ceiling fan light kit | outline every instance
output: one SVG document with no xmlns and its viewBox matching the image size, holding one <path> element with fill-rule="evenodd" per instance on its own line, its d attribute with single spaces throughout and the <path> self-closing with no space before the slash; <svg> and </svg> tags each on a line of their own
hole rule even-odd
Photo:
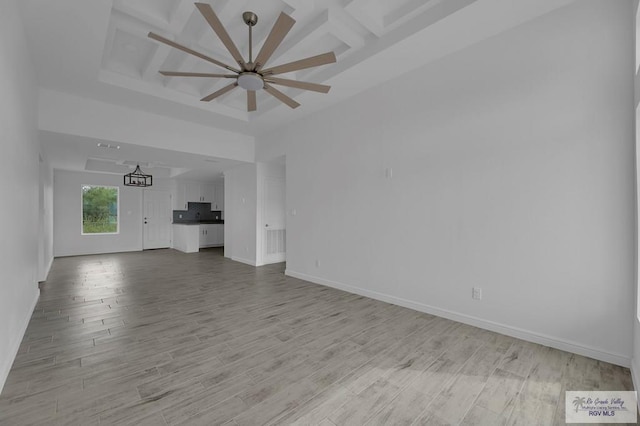
<svg viewBox="0 0 640 426">
<path fill-rule="evenodd" d="M 240 68 L 238 69 L 151 32 L 148 37 L 167 45 L 210 62 L 234 74 L 225 74 L 201 73 L 169 71 L 159 71 L 163 76 L 180 77 L 230 78 L 237 80 L 200 100 L 208 102 L 234 89 L 238 86 L 247 91 L 247 110 L 251 112 L 257 110 L 256 99 L 256 92 L 263 89 L 269 94 L 292 108 L 297 108 L 300 104 L 285 94 L 271 86 L 271 84 L 324 93 L 329 92 L 330 86 L 288 79 L 271 77 L 280 74 L 287 73 L 336 62 L 335 52 L 330 52 L 262 70 L 295 23 L 295 20 L 282 11 L 254 61 L 252 47 L 252 28 L 258 23 L 258 16 L 254 13 L 249 11 L 242 13 L 242 18 L 249 30 L 249 61 L 245 62 L 241 54 L 210 5 L 206 3 L 194 3 L 197 8 L 225 46 Z"/>
<path fill-rule="evenodd" d="M 258 74 L 253 72 L 243 72 L 238 77 L 238 85 L 242 88 L 249 91 L 255 91 L 260 90 L 264 88 L 264 81 L 262 77 Z"/>
</svg>

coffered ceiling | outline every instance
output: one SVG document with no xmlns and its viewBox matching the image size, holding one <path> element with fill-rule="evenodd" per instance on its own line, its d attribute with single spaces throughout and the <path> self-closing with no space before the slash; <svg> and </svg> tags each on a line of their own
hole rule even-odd
<svg viewBox="0 0 640 426">
<path fill-rule="evenodd" d="M 333 50 L 337 57 L 336 63 L 282 75 L 287 78 L 331 85 L 331 92 L 323 94 L 282 87 L 280 89 L 302 105 L 294 110 L 261 91 L 257 95 L 258 111 L 247 112 L 245 90 L 235 90 L 210 102 L 200 102 L 201 98 L 229 83 L 223 79 L 163 77 L 158 70 L 216 73 L 225 71 L 210 63 L 147 38 L 150 31 L 231 65 L 236 63 L 190 0 L 21 0 L 22 13 L 40 84 L 43 88 L 252 136 L 256 136 L 347 99 L 365 90 L 375 90 L 386 81 L 399 78 L 430 63 L 576 0 L 215 0 L 200 0 L 210 3 L 244 57 L 248 57 L 248 30 L 241 17 L 244 11 L 254 11 L 260 18 L 253 32 L 253 51 L 257 53 L 280 12 L 285 12 L 297 21 L 267 65 L 273 66 Z"/>
</svg>

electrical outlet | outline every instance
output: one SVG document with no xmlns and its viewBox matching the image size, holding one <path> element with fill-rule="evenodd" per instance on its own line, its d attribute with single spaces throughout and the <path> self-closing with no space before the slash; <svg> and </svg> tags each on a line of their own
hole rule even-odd
<svg viewBox="0 0 640 426">
<path fill-rule="evenodd" d="M 474 287 L 473 289 L 472 287 L 472 298 L 476 300 L 481 300 L 482 298 L 482 289 L 478 287 Z"/>
</svg>

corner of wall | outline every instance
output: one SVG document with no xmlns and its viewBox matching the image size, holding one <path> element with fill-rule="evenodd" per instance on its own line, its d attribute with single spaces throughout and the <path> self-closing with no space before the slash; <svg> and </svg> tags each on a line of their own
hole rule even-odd
<svg viewBox="0 0 640 426">
<path fill-rule="evenodd" d="M 47 261 L 45 269 L 42 274 L 38 279 L 39 282 L 47 281 L 46 280 L 51 270 L 54 259 L 53 255 Z"/>
<path fill-rule="evenodd" d="M 259 266 L 258 263 L 252 260 L 238 257 L 232 257 L 234 256 L 230 257 L 231 260 L 242 263 L 252 266 L 256 267 Z"/>
</svg>

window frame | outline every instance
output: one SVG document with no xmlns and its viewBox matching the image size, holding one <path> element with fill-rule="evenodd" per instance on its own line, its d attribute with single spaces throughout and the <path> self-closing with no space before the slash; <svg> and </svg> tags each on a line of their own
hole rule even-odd
<svg viewBox="0 0 640 426">
<path fill-rule="evenodd" d="M 120 231 L 120 187 L 112 185 L 92 184 L 80 184 L 80 230 L 82 236 L 119 235 Z M 116 189 L 116 213 L 117 217 L 116 224 L 116 232 L 102 232 L 88 233 L 84 232 L 84 187 L 94 187 L 109 188 Z"/>
</svg>

